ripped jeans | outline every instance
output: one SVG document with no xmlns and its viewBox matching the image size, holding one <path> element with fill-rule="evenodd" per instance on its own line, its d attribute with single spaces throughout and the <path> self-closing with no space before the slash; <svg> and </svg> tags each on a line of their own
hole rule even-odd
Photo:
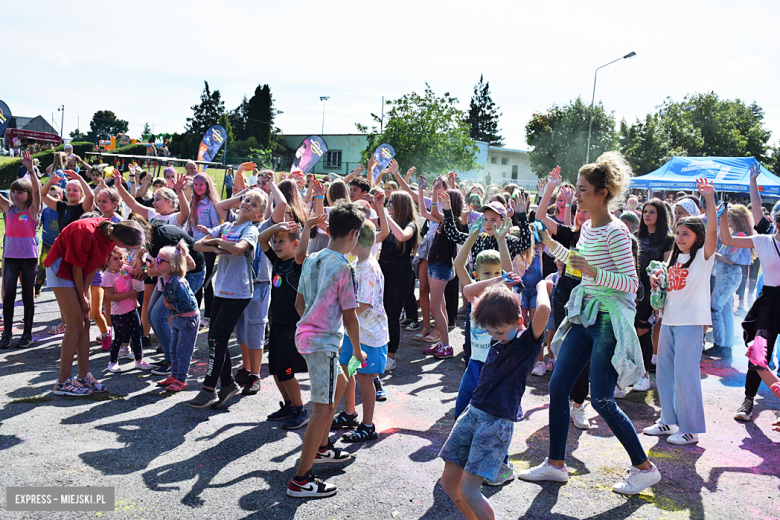
<svg viewBox="0 0 780 520">
<path fill-rule="evenodd" d="M 631 458 L 631 463 L 636 466 L 645 462 L 647 458 L 633 425 L 626 415 L 615 403 L 614 394 L 618 375 L 610 362 L 615 350 L 616 342 L 610 316 L 607 312 L 600 312 L 594 324 L 587 328 L 575 323 L 569 331 L 558 354 L 556 364 L 549 384 L 550 398 L 549 418 L 550 430 L 549 460 L 565 460 L 567 435 L 570 422 L 569 397 L 578 377 L 590 361 L 591 403 L 595 411 L 600 414 Z"/>
</svg>

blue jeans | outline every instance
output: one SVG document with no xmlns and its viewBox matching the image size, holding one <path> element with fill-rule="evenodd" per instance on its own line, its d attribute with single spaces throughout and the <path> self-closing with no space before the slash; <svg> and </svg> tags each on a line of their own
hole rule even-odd
<svg viewBox="0 0 780 520">
<path fill-rule="evenodd" d="M 164 354 L 164 360 L 168 365 L 172 362 L 170 353 L 171 337 L 171 327 L 168 321 L 171 312 L 165 307 L 161 292 L 155 288 L 148 307 L 147 316 L 162 349 Z M 205 279 L 205 271 L 203 270 L 193 273 L 187 273 L 185 277 L 193 293 L 197 292 L 202 285 Z"/>
<path fill-rule="evenodd" d="M 614 394 L 618 375 L 611 362 L 616 346 L 610 315 L 605 312 L 600 312 L 594 324 L 587 328 L 578 324 L 573 325 L 566 336 L 558 355 L 556 365 L 549 384 L 550 394 L 549 420 L 550 426 L 550 443 L 549 460 L 565 460 L 566 444 L 570 419 L 569 396 L 583 369 L 590 363 L 591 405 L 600 414 L 629 455 L 633 465 L 640 465 L 646 461 L 647 457 L 641 445 L 634 427 L 626 415 L 615 403 Z"/>
<path fill-rule="evenodd" d="M 730 265 L 716 261 L 715 268 L 715 276 L 717 281 L 711 296 L 711 312 L 714 344 L 721 346 L 731 348 L 733 344 L 734 329 L 733 316 L 733 298 L 742 280 L 742 272 L 739 265 Z"/>
<path fill-rule="evenodd" d="M 179 381 L 185 382 L 187 376 L 199 329 L 200 317 L 199 316 L 187 317 L 173 316 L 173 323 L 170 347 L 168 355 L 172 361 L 171 370 L 171 375 Z"/>
<path fill-rule="evenodd" d="M 702 350 L 703 327 L 699 325 L 683 326 L 668 326 L 662 324 L 660 333 L 658 349 L 657 383 L 661 406 L 661 422 L 668 425 L 677 425 L 683 432 L 697 434 L 706 432 L 701 383 L 700 361 Z"/>
</svg>

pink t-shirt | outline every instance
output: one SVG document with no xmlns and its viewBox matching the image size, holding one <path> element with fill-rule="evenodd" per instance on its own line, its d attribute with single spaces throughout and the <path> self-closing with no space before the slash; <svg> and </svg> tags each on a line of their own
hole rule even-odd
<svg viewBox="0 0 780 520">
<path fill-rule="evenodd" d="M 103 276 L 101 287 L 109 287 L 113 288 L 115 294 L 121 294 L 129 292 L 133 289 L 133 279 L 122 274 L 122 272 L 114 273 L 106 271 Z M 134 311 L 139 304 L 135 298 L 127 298 L 117 302 L 111 301 L 111 315 L 122 315 Z"/>
<path fill-rule="evenodd" d="M 29 208 L 19 211 L 12 205 L 6 215 L 6 229 L 4 249 L 4 257 L 26 259 L 38 257 L 38 248 L 36 239 L 37 227 L 37 221 L 31 217 Z"/>
</svg>

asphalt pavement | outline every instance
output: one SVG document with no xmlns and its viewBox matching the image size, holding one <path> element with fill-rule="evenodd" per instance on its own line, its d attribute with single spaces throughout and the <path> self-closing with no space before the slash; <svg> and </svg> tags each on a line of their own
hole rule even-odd
<svg viewBox="0 0 780 520">
<path fill-rule="evenodd" d="M 287 431 L 265 417 L 278 408 L 279 396 L 264 362 L 262 373 L 263 388 L 257 396 L 238 397 L 227 410 L 196 410 L 183 405 L 200 387 L 207 361 L 206 334 L 200 334 L 186 391 L 170 396 L 153 385 L 160 377 L 137 371 L 115 374 L 107 373 L 108 353 L 92 348 L 91 371 L 109 387 L 109 393 L 85 398 L 56 397 L 51 392 L 58 373 L 60 337 L 45 333 L 60 317 L 51 291 L 45 289 L 36 306 L 33 348 L 0 350 L 0 482 L 5 486 L 114 486 L 117 492 L 114 513 L 58 513 L 6 512 L 4 493 L 0 495 L 1 518 L 127 518 L 390 519 L 454 519 L 462 517 L 437 482 L 444 464 L 437 456 L 453 425 L 452 411 L 464 366 L 462 359 L 462 326 L 451 331 L 456 358 L 440 361 L 421 353 L 426 345 L 412 340 L 412 334 L 404 331 L 396 370 L 383 376 L 389 400 L 376 406 L 377 441 L 360 444 L 337 444 L 355 456 L 349 463 L 318 468 L 317 474 L 340 487 L 337 496 L 318 500 L 292 499 L 285 494 L 288 479 L 293 475 L 305 430 Z M 568 464 L 572 474 L 568 484 L 512 482 L 498 488 L 482 487 L 500 518 L 665 518 L 754 518 L 766 520 L 780 517 L 780 433 L 770 429 L 780 413 L 780 401 L 763 385 L 759 393 L 754 420 L 743 424 L 732 418 L 742 399 L 747 360 L 738 339 L 733 361 L 702 359 L 702 381 L 708 430 L 694 446 L 672 446 L 662 438 L 639 435 L 643 445 L 662 473 L 663 481 L 635 497 L 615 495 L 610 488 L 629 464 L 629 458 L 603 421 L 588 407 L 592 428 L 586 432 L 570 427 Z M 548 375 L 530 378 L 523 403 L 526 418 L 516 425 L 509 456 L 519 471 L 542 462 L 548 450 Z M 655 387 L 646 393 L 632 392 L 618 402 L 639 431 L 659 418 L 659 402 Z M 308 396 L 308 377 L 299 375 L 305 401 Z M 231 348 L 235 368 L 241 359 L 234 341 Z M 15 318 L 18 325 L 23 309 L 18 301 Z"/>
</svg>

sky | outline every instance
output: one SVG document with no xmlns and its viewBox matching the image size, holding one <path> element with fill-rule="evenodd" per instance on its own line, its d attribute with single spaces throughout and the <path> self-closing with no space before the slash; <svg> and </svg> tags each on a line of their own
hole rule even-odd
<svg viewBox="0 0 780 520">
<path fill-rule="evenodd" d="M 324 104 L 324 134 L 358 133 L 354 123 L 371 124 L 370 113 L 380 113 L 382 96 L 392 100 L 414 91 L 423 92 L 426 81 L 438 95 L 448 92 L 458 98 L 465 111 L 481 74 L 489 83 L 493 100 L 501 109 L 500 127 L 506 147 L 527 150 L 524 127 L 533 114 L 578 98 L 590 104 L 596 68 L 633 51 L 635 58 L 618 61 L 599 71 L 595 97 L 621 121 L 644 117 L 669 97 L 676 101 L 691 93 L 714 91 L 722 98 L 756 101 L 765 111 L 765 123 L 773 133 L 770 144 L 780 141 L 780 101 L 775 90 L 780 78 L 772 20 L 780 16 L 780 1 L 707 2 L 525 1 L 452 3 L 398 0 L 394 2 L 165 0 L 151 4 L 80 1 L 65 5 L 61 1 L 39 0 L 33 10 L 23 2 L 2 2 L 4 54 L 1 63 L 0 97 L 16 116 L 42 116 L 60 126 L 63 104 L 65 136 L 79 125 L 86 132 L 95 110 L 111 110 L 130 123 L 129 133 L 138 138 L 147 121 L 156 133 L 182 131 L 193 105 L 199 102 L 204 80 L 221 93 L 228 110 L 237 107 L 245 95 L 250 98 L 258 84 L 269 84 L 279 115 L 274 123 L 286 134 L 320 134 L 323 123 L 323 104 L 319 96 L 331 96 Z"/>
</svg>

